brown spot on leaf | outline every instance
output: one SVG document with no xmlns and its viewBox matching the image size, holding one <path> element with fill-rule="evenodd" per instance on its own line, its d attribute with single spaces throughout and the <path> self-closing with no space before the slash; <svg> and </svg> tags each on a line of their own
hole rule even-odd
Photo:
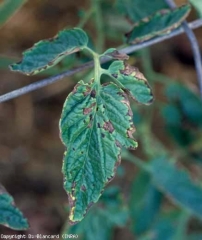
<svg viewBox="0 0 202 240">
<path fill-rule="evenodd" d="M 116 139 L 115 143 L 118 148 L 121 148 L 122 147 L 120 142 L 117 140 Z"/>
<path fill-rule="evenodd" d="M 104 138 L 105 136 L 105 134 L 101 133 L 101 137 Z"/>
<path fill-rule="evenodd" d="M 130 107 L 129 106 L 127 115 L 131 117 L 132 115 L 133 117 L 133 113 Z"/>
<path fill-rule="evenodd" d="M 88 108 L 84 108 L 83 110 L 83 114 L 86 115 L 90 113 L 93 109 L 93 107 L 97 104 L 95 103 L 91 104 L 92 105 Z"/>
<path fill-rule="evenodd" d="M 100 123 L 97 124 L 98 128 L 102 128 L 101 127 Z"/>
<path fill-rule="evenodd" d="M 82 185 L 81 188 L 82 191 L 86 191 L 86 189 L 85 185 Z"/>
<path fill-rule="evenodd" d="M 86 96 L 89 95 L 89 94 L 91 90 L 92 89 L 88 86 L 86 86 L 86 91 L 83 93 L 85 97 Z"/>
<path fill-rule="evenodd" d="M 94 98 L 95 98 L 96 94 L 96 91 L 93 89 L 90 94 L 91 97 Z"/>
<path fill-rule="evenodd" d="M 109 121 L 108 121 L 104 123 L 103 128 L 107 131 L 111 133 L 114 131 L 114 128 L 111 122 Z"/>
<path fill-rule="evenodd" d="M 138 70 L 139 69 L 126 63 L 124 63 L 125 68 L 122 70 L 119 71 L 124 75 L 128 75 L 127 76 L 131 75 L 141 80 L 147 81 L 146 80 L 146 79 L 142 73 Z"/>
<path fill-rule="evenodd" d="M 84 116 L 85 115 L 89 114 L 92 110 L 92 108 L 90 107 L 88 108 L 84 108 L 83 111 Z"/>
<path fill-rule="evenodd" d="M 118 74 L 112 74 L 113 77 L 116 78 L 118 77 Z"/>
<path fill-rule="evenodd" d="M 128 128 L 127 133 L 128 137 L 133 139 L 133 133 L 135 132 L 135 128 L 134 127 L 129 129 Z"/>
<path fill-rule="evenodd" d="M 120 60 L 128 60 L 129 58 L 129 56 L 128 55 L 124 53 L 120 53 L 118 50 L 114 50 L 114 51 L 106 55 L 110 56 L 115 59 Z"/>
</svg>

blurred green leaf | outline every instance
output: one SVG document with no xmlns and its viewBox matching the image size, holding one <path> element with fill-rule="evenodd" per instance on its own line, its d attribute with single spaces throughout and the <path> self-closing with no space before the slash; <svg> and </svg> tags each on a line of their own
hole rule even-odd
<svg viewBox="0 0 202 240">
<path fill-rule="evenodd" d="M 197 217 L 202 218 L 202 188 L 193 181 L 185 170 L 179 169 L 173 164 L 163 158 L 153 160 L 150 164 L 153 184 L 159 189 L 159 190 L 163 192 L 177 204 L 183 208 L 188 210 Z"/>
<path fill-rule="evenodd" d="M 133 232 L 137 235 L 143 234 L 145 232 L 149 230 L 149 229 L 152 225 L 159 211 L 162 200 L 162 195 L 151 183 L 151 179 L 148 173 L 144 172 L 140 172 L 140 173 L 135 179 L 132 186 L 129 208 L 132 221 L 132 228 Z"/>
<path fill-rule="evenodd" d="M 14 13 L 22 7 L 22 5 L 28 0 L 5 0 L 1 3 L 0 8 L 0 25 L 3 25 L 9 18 L 13 16 Z"/>
<path fill-rule="evenodd" d="M 197 95 L 185 86 L 181 84 L 176 84 L 178 83 L 169 85 L 167 89 L 166 90 L 166 94 L 169 100 L 177 104 L 179 104 L 179 107 L 183 114 L 190 122 L 190 123 L 194 124 L 198 126 L 202 126 L 202 104 L 201 100 L 198 95 Z"/>
<path fill-rule="evenodd" d="M 137 23 L 134 27 L 130 32 L 126 34 L 127 43 L 132 44 L 133 44 L 145 41 L 160 35 L 169 33 L 172 30 L 180 26 L 181 24 L 186 18 L 191 10 L 190 5 L 184 5 L 182 6 L 173 10 L 170 10 L 160 11 L 156 13 L 152 16 Z"/>
<path fill-rule="evenodd" d="M 189 1 L 196 9 L 200 17 L 202 17 L 202 1 L 200 0 L 189 0 Z"/>
<path fill-rule="evenodd" d="M 186 226 L 184 225 L 185 228 L 182 229 L 181 227 L 179 230 L 179 226 L 181 219 L 181 213 L 179 212 L 174 211 L 170 211 L 166 213 L 161 213 L 158 217 L 158 218 L 154 223 L 153 221 L 153 225 L 151 228 L 146 234 L 139 238 L 137 239 L 140 240 L 186 240 L 186 238 L 184 238 L 185 234 Z"/>
<path fill-rule="evenodd" d="M 0 69 L 9 69 L 9 65 L 13 63 L 14 60 L 12 58 L 0 56 Z"/>
<path fill-rule="evenodd" d="M 111 187 L 106 189 L 98 204 L 93 207 L 89 213 L 88 213 L 83 221 L 73 226 L 68 226 L 63 233 L 72 234 L 78 234 L 80 240 L 108 240 L 112 239 L 113 234 L 114 230 L 114 227 L 123 227 L 126 223 L 128 219 L 128 212 L 126 208 L 123 204 L 123 201 L 120 192 L 119 188 L 115 187 Z"/>
<path fill-rule="evenodd" d="M 176 126 L 180 126 L 182 122 L 181 123 L 182 119 L 182 116 L 179 109 L 178 110 L 177 106 L 170 104 L 171 105 L 166 105 L 162 108 L 161 112 L 165 120 L 167 125 Z"/>
<path fill-rule="evenodd" d="M 68 30 L 64 30 L 58 33 L 58 35 L 51 39 L 47 40 L 43 40 L 38 42 L 34 46 L 23 53 L 23 58 L 21 62 L 17 63 L 11 65 L 11 71 L 18 71 L 28 75 L 33 75 L 52 67 L 62 60 L 66 56 L 81 50 L 87 46 L 88 42 L 88 37 L 84 31 L 78 28 Z"/>
<path fill-rule="evenodd" d="M 27 221 L 24 217 L 20 210 L 15 206 L 13 198 L 8 194 L 4 188 L 0 185 L 0 224 L 1 224 L 10 228 L 18 230 L 23 230 L 28 229 L 29 226 Z"/>
<path fill-rule="evenodd" d="M 187 240 L 201 240 L 202 238 L 202 233 L 196 233 L 194 234 L 195 233 L 188 235 Z"/>
<path fill-rule="evenodd" d="M 155 0 L 151 1 L 145 0 L 117 0 L 116 5 L 119 11 L 124 14 L 128 16 L 133 22 L 137 22 L 149 16 L 162 9 L 168 9 L 168 7 L 167 5 L 164 1 L 160 0 Z"/>
</svg>

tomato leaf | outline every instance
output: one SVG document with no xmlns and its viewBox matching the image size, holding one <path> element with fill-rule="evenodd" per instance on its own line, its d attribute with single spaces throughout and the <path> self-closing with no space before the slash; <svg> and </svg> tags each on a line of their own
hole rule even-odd
<svg viewBox="0 0 202 240">
<path fill-rule="evenodd" d="M 67 192 L 71 209 L 69 218 L 71 223 L 75 223 L 82 220 L 88 209 L 93 203 L 97 202 L 105 186 L 114 177 L 116 169 L 120 162 L 121 146 L 133 149 L 137 147 L 137 143 L 133 138 L 134 127 L 132 121 L 132 114 L 126 94 L 113 83 L 109 83 L 101 86 L 93 81 L 89 84 L 85 84 L 81 80 L 75 87 L 72 93 L 70 93 L 64 105 L 60 122 L 60 129 L 62 141 L 67 147 L 67 151 L 64 155 L 63 169 L 64 179 L 64 187 Z"/>
<path fill-rule="evenodd" d="M 160 35 L 169 33 L 172 30 L 180 26 L 183 21 L 185 20 L 189 13 L 191 9 L 189 4 L 187 4 L 173 10 L 164 10 L 160 11 L 149 17 L 135 24 L 134 28 L 130 32 L 126 34 L 127 43 L 132 44 L 133 44 L 145 41 Z"/>
<path fill-rule="evenodd" d="M 75 29 L 65 30 L 61 31 L 60 33 L 53 38 L 48 40 L 43 40 L 38 42 L 34 46 L 23 53 L 23 58 L 21 62 L 13 64 L 10 67 L 12 71 L 18 71 L 23 73 L 27 75 L 33 75 L 45 70 L 55 65 L 59 62 L 66 56 L 75 52 L 79 51 L 85 47 L 88 43 L 88 38 L 85 32 L 78 28 L 73 28 Z"/>
<path fill-rule="evenodd" d="M 149 0 L 117 0 L 116 5 L 119 11 L 122 13 L 127 15 L 127 17 L 134 22 L 137 22 L 153 14 L 157 11 L 163 9 L 168 9 L 168 7 L 165 1 L 159 0 L 147 1 Z"/>
<path fill-rule="evenodd" d="M 159 158 L 151 162 L 151 170 L 153 182 L 157 188 L 158 188 L 172 199 L 176 203 L 182 207 L 189 210 L 191 213 L 200 218 L 202 218 L 202 188 L 198 185 L 192 180 L 187 172 L 181 169 L 179 169 L 173 164 L 167 161 L 163 158 Z"/>
<path fill-rule="evenodd" d="M 13 198 L 8 194 L 4 188 L 0 185 L 0 224 L 1 224 L 10 228 L 18 230 L 23 230 L 28 229 L 29 226 L 27 221 L 24 217 L 20 210 L 15 206 Z"/>
<path fill-rule="evenodd" d="M 118 82 L 122 89 L 126 90 L 132 98 L 136 100 L 137 102 L 145 104 L 149 104 L 152 103 L 153 99 L 153 95 L 150 87 L 145 77 L 144 76 L 138 69 L 127 64 L 122 61 L 114 61 L 110 66 L 108 70 L 110 75 L 114 77 Z"/>
</svg>

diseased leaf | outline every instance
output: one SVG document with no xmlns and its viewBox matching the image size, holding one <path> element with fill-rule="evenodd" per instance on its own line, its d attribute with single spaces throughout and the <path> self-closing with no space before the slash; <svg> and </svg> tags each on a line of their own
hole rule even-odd
<svg viewBox="0 0 202 240">
<path fill-rule="evenodd" d="M 122 61 L 114 61 L 110 66 L 108 70 L 110 74 L 111 75 L 118 81 L 121 87 L 129 93 L 129 95 L 139 103 L 148 104 L 152 103 L 153 99 L 153 95 L 150 87 L 145 77 L 144 76 L 138 69 L 127 64 Z"/>
<path fill-rule="evenodd" d="M 114 176 L 116 169 L 120 162 L 121 146 L 133 149 L 137 147 L 137 143 L 133 138 L 134 127 L 132 121 L 132 112 L 130 108 L 128 100 L 124 92 L 114 84 L 110 83 L 99 87 L 93 80 L 90 84 L 85 84 L 81 80 L 75 87 L 72 93 L 70 93 L 64 105 L 60 122 L 61 139 L 67 148 L 67 151 L 64 155 L 63 169 L 64 179 L 64 186 L 69 198 L 69 202 L 71 210 L 69 218 L 71 223 L 75 223 L 82 220 L 88 209 L 93 203 L 97 202 L 105 186 Z"/>
<path fill-rule="evenodd" d="M 117 0 L 116 5 L 118 9 L 121 13 L 126 14 L 129 18 L 131 20 L 135 23 L 149 16 L 162 9 L 168 9 L 168 7 L 165 1 L 159 0 L 147 1 L 149 0 Z"/>
<path fill-rule="evenodd" d="M 12 17 L 15 12 L 18 11 L 27 0 L 14 0 L 16 1 L 10 0 L 4 0 L 2 4 L 1 2 L 0 9 L 0 25 L 2 25 L 11 17 Z"/>
<path fill-rule="evenodd" d="M 66 56 L 75 52 L 79 51 L 85 47 L 88 43 L 88 37 L 84 31 L 78 28 L 73 28 L 75 29 L 65 30 L 61 31 L 60 33 L 53 38 L 48 40 L 43 40 L 38 42 L 34 46 L 23 53 L 23 58 L 21 62 L 14 64 L 10 66 L 12 71 L 18 71 L 28 75 L 32 75 L 47 69 L 55 65 L 59 62 Z"/>
<path fill-rule="evenodd" d="M 20 210 L 15 206 L 13 198 L 8 194 L 4 188 L 0 185 L 0 224 L 1 224 L 7 227 L 18 230 L 23 230 L 28 229 L 29 226 L 27 221 L 24 217 Z"/>
<path fill-rule="evenodd" d="M 166 10 L 160 11 L 153 15 L 137 23 L 134 27 L 130 32 L 126 34 L 127 43 L 132 44 L 134 44 L 145 41 L 160 35 L 169 33 L 172 30 L 180 26 L 181 24 L 186 18 L 191 10 L 190 5 L 184 5 L 180 7 L 173 10 Z"/>
<path fill-rule="evenodd" d="M 151 171 L 154 185 L 162 191 L 171 198 L 174 202 L 187 209 L 193 214 L 198 217 L 202 219 L 202 188 L 191 180 L 191 179 L 187 172 L 183 170 L 179 169 L 173 164 L 167 161 L 163 158 L 155 160 L 151 162 Z"/>
<path fill-rule="evenodd" d="M 86 240 L 108 240 L 112 239 L 115 226 L 122 227 L 127 224 L 128 217 L 128 213 L 127 209 L 124 205 L 123 200 L 120 193 L 120 190 L 114 187 L 109 187 L 111 188 L 107 188 L 97 205 L 93 207 L 89 213 L 82 222 L 72 226 L 68 226 L 62 234 L 79 234 L 79 239 Z"/>
<path fill-rule="evenodd" d="M 114 59 L 121 60 L 128 60 L 129 58 L 129 56 L 127 54 L 121 53 L 116 49 L 115 48 L 111 48 L 107 50 L 101 55 L 106 56 L 108 56 Z"/>
</svg>

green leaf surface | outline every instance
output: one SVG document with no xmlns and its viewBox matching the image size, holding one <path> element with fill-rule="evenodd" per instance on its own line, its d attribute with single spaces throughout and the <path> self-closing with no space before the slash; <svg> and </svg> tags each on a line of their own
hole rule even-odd
<svg viewBox="0 0 202 240">
<path fill-rule="evenodd" d="M 0 9 L 0 25 L 2 25 L 11 17 L 12 17 L 15 12 L 18 11 L 27 0 L 14 0 L 16 1 L 10 0 L 4 0 L 2 4 L 1 2 Z"/>
<path fill-rule="evenodd" d="M 128 213 L 127 209 L 124 205 L 122 198 L 120 194 L 120 190 L 117 191 L 117 188 L 113 187 L 109 187 L 111 188 L 107 188 L 100 200 L 98 205 L 94 206 L 89 213 L 82 222 L 72 226 L 68 226 L 63 233 L 70 234 L 78 234 L 80 240 L 108 240 L 112 239 L 115 227 L 123 227 L 126 223 L 128 219 Z"/>
<path fill-rule="evenodd" d="M 192 180 L 187 172 L 181 169 L 179 169 L 173 164 L 167 161 L 163 158 L 159 158 L 151 162 L 151 169 L 152 177 L 154 185 L 162 191 L 173 200 L 173 201 L 189 211 L 197 217 L 202 218 L 202 188 L 198 185 Z"/>
<path fill-rule="evenodd" d="M 148 231 L 156 217 L 159 211 L 162 200 L 162 193 L 159 192 L 151 183 L 151 179 L 148 173 L 144 172 L 140 172 L 140 173 L 135 179 L 132 185 L 130 202 L 129 207 L 130 212 L 132 221 L 132 228 L 133 232 L 137 235 L 143 234 L 144 232 Z"/>
<path fill-rule="evenodd" d="M 61 31 L 60 33 L 53 38 L 48 40 L 43 40 L 35 44 L 34 46 L 23 53 L 23 58 L 21 62 L 14 64 L 10 66 L 12 71 L 18 71 L 27 75 L 32 75 L 47 69 L 55 65 L 59 62 L 66 56 L 75 52 L 79 51 L 88 45 L 88 38 L 85 32 L 78 28 L 73 28 L 75 29 L 65 30 Z"/>
<path fill-rule="evenodd" d="M 150 87 L 145 77 L 144 76 L 138 69 L 127 64 L 122 61 L 114 61 L 110 66 L 108 70 L 109 74 L 118 81 L 119 84 L 121 88 L 128 92 L 130 96 L 138 102 L 140 103 L 147 104 L 151 104 L 153 100 L 153 95 Z"/>
<path fill-rule="evenodd" d="M 134 23 L 139 21 L 149 16 L 162 9 L 168 9 L 168 7 L 165 1 L 159 0 L 147 1 L 149 0 L 117 0 L 116 5 L 119 11 L 124 14 L 128 16 Z"/>
<path fill-rule="evenodd" d="M 127 43 L 132 44 L 134 44 L 145 41 L 160 35 L 169 33 L 172 30 L 180 26 L 181 24 L 186 18 L 191 10 L 190 5 L 184 5 L 180 7 L 173 10 L 166 10 L 160 11 L 146 19 L 143 20 L 137 23 L 134 27 L 130 32 L 126 34 Z"/>
<path fill-rule="evenodd" d="M 122 146 L 133 149 L 137 147 L 137 143 L 133 138 L 134 127 L 132 121 L 132 112 L 130 108 L 128 100 L 124 92 L 115 85 L 111 83 L 99 86 L 93 80 L 90 84 L 85 84 L 81 80 L 75 87 L 72 93 L 69 94 L 63 108 L 60 124 L 61 139 L 67 148 L 67 152 L 64 155 L 63 169 L 64 179 L 64 186 L 69 196 L 70 212 L 70 222 L 74 223 L 82 220 L 89 207 L 98 200 L 105 186 L 114 176 L 116 169 L 120 162 L 120 155 Z"/>
<path fill-rule="evenodd" d="M 202 233 L 196 233 L 194 234 L 195 233 L 188 235 L 187 240 L 201 240 L 202 238 Z"/>
<path fill-rule="evenodd" d="M 200 17 L 202 17 L 202 1 L 200 0 L 189 0 L 190 3 L 194 6 Z"/>
<path fill-rule="evenodd" d="M 20 210 L 15 206 L 13 198 L 8 194 L 4 188 L 0 185 L 0 224 L 1 224 L 7 227 L 18 230 L 23 230 L 28 229 L 29 226 L 27 221 L 24 217 Z"/>
</svg>

